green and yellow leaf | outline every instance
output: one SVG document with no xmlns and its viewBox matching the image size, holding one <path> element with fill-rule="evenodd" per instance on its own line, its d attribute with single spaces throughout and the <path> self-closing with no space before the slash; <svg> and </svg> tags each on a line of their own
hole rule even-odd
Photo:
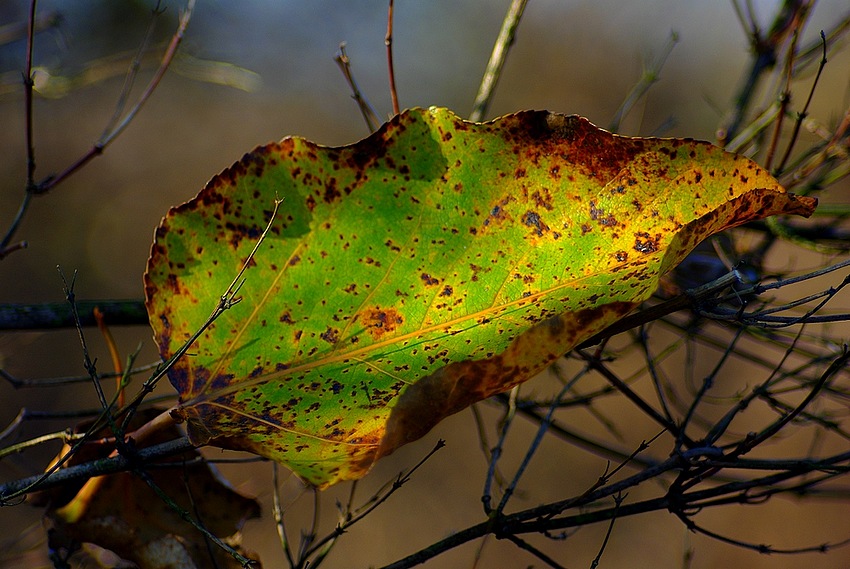
<svg viewBox="0 0 850 569">
<path fill-rule="evenodd" d="M 194 199 L 170 211 L 158 229 L 146 276 L 147 306 L 162 356 L 168 359 L 203 323 L 247 258 L 268 222 L 276 197 L 284 201 L 240 291 L 243 301 L 224 313 L 173 368 L 169 378 L 181 396 L 176 414 L 186 421 L 193 442 L 250 451 L 282 462 L 307 481 L 319 487 L 365 475 L 375 460 L 425 433 L 446 416 L 530 378 L 573 347 L 637 307 L 653 293 L 662 277 L 702 240 L 719 231 L 774 214 L 811 214 L 816 201 L 789 194 L 757 164 L 703 142 L 681 139 L 630 138 L 609 134 L 580 117 L 528 111 L 480 124 L 463 121 L 445 108 L 407 110 L 360 143 L 330 148 L 294 137 L 260 147 L 214 178 Z"/>
</svg>

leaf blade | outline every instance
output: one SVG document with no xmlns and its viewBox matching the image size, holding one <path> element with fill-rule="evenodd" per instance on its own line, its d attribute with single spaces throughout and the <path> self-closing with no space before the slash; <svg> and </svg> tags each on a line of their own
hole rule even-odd
<svg viewBox="0 0 850 569">
<path fill-rule="evenodd" d="M 259 148 L 212 180 L 195 199 L 171 211 L 158 230 L 146 278 L 147 305 L 162 354 L 167 357 L 188 335 L 219 290 L 219 282 L 232 277 L 265 224 L 273 198 L 283 198 L 283 219 L 272 228 L 241 293 L 247 301 L 227 312 L 199 341 L 196 355 L 178 364 L 171 374 L 193 440 L 248 450 L 282 461 L 311 483 L 321 486 L 365 473 L 376 458 L 423 434 L 442 417 L 526 379 L 584 339 L 633 309 L 656 289 L 658 279 L 703 238 L 725 228 L 776 213 L 811 213 L 813 201 L 788 194 L 756 164 L 699 141 L 618 137 L 599 129 L 582 118 L 528 111 L 481 124 L 465 122 L 443 108 L 407 110 L 364 141 L 331 149 L 295 137 Z"/>
</svg>

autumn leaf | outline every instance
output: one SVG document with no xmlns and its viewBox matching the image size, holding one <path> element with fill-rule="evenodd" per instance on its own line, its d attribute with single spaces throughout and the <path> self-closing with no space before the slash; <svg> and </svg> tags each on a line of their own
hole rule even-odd
<svg viewBox="0 0 850 569">
<path fill-rule="evenodd" d="M 662 277 L 702 240 L 719 231 L 774 214 L 811 214 L 816 200 L 787 194 L 759 165 L 703 142 L 679 139 L 628 138 L 609 134 L 580 117 L 528 111 L 480 124 L 463 121 L 444 108 L 406 110 L 361 142 L 342 147 L 324 147 L 294 136 L 256 149 L 209 182 L 196 198 L 170 211 L 158 229 L 146 276 L 147 307 L 162 357 L 169 358 L 202 324 L 248 256 L 269 220 L 275 198 L 283 199 L 281 210 L 239 290 L 243 301 L 224 313 L 168 374 L 181 399 L 175 415 L 186 421 L 192 442 L 250 451 L 280 461 L 316 487 L 362 476 L 378 458 L 423 435 L 444 417 L 528 379 L 582 341 L 629 312 L 651 295 Z"/>
</svg>

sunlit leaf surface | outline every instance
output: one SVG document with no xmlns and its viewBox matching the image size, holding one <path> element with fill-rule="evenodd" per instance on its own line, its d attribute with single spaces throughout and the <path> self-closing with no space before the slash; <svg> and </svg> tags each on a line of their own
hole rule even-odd
<svg viewBox="0 0 850 569">
<path fill-rule="evenodd" d="M 652 294 L 661 278 L 704 238 L 723 229 L 775 214 L 811 214 L 816 200 L 789 195 L 757 164 L 700 141 L 619 137 L 599 129 L 583 118 L 543 112 L 522 112 L 480 125 L 463 121 L 445 108 L 406 110 L 363 141 L 334 149 L 293 137 L 257 149 L 213 179 L 196 198 L 170 211 L 157 231 L 146 278 L 147 308 L 163 358 L 171 355 L 201 326 L 248 256 L 270 218 L 275 198 L 283 199 L 281 210 L 246 276 L 239 303 L 217 320 L 169 374 L 181 398 L 176 414 L 186 420 L 193 442 L 251 451 L 281 462 L 317 487 L 364 475 L 377 458 L 424 434 L 443 417 L 526 380 L 579 343 L 632 310 Z"/>
</svg>

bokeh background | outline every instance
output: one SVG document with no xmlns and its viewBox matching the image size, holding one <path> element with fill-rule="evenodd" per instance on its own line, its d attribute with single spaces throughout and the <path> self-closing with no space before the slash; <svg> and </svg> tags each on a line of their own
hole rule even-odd
<svg viewBox="0 0 850 569">
<path fill-rule="evenodd" d="M 49 194 L 36 199 L 17 236 L 30 244 L 0 263 L 0 297 L 3 302 L 62 301 L 59 265 L 68 276 L 77 270 L 76 291 L 81 299 L 141 298 L 143 273 L 154 229 L 168 208 L 192 197 L 208 179 L 255 146 L 293 133 L 330 146 L 349 143 L 369 134 L 333 57 L 343 40 L 360 88 L 384 117 L 391 111 L 385 54 L 386 2 L 374 0 L 199 1 L 176 63 L 132 125 L 101 156 Z M 620 126 L 622 134 L 685 136 L 712 140 L 748 62 L 748 41 L 729 2 L 578 0 L 535 0 L 528 5 L 488 117 L 530 108 L 580 114 L 605 127 L 646 67 L 663 52 L 672 32 L 680 37 L 652 89 Z M 38 178 L 62 169 L 92 146 L 113 114 L 127 68 L 150 20 L 151 2 L 41 0 L 38 13 L 55 18 L 36 38 L 35 57 L 41 94 L 34 103 L 34 133 Z M 482 519 L 480 493 L 487 467 L 469 411 L 447 420 L 424 439 L 383 460 L 357 491 L 364 498 L 403 468 L 413 465 L 441 438 L 449 442 L 400 493 L 341 539 L 327 567 L 378 567 Z M 396 79 L 402 107 L 441 105 L 467 116 L 508 2 L 504 0 L 396 1 L 394 47 Z M 602 562 L 609 567 L 843 567 L 850 564 L 850 551 L 771 558 L 689 534 L 671 515 L 660 513 L 618 521 Z M 776 500 L 758 508 L 731 508 L 703 513 L 700 522 L 741 538 L 785 548 L 847 539 L 847 503 Z M 0 49 L 0 226 L 5 230 L 20 202 L 26 178 L 22 77 L 26 43 L 13 27 L 25 22 L 29 1 L 0 0 L 0 26 L 10 26 Z M 603 472 L 606 462 L 557 440 L 547 438 L 533 463 L 514 507 L 528 507 L 583 491 Z M 79 344 L 74 330 L 0 334 L 0 367 L 19 378 L 83 374 Z M 270 464 L 221 467 L 241 491 L 260 498 L 268 515 L 245 526 L 245 545 L 261 554 L 267 568 L 284 566 L 269 508 L 272 493 Z M 22 407 L 38 410 L 73 410 L 97 406 L 91 386 L 17 390 L 0 382 L 0 425 L 7 425 Z M 4 567 L 42 566 L 38 510 L 23 507 L 0 509 Z M 474 567 L 515 567 L 540 563 L 511 544 L 490 540 L 461 547 L 432 561 L 427 567 Z M 850 56 L 841 52 L 829 61 L 808 114 L 832 125 L 850 103 Z M 600 524 L 543 547 L 569 567 L 589 566 L 607 529 Z M 144 86 L 176 25 L 180 2 L 164 2 L 149 53 L 144 58 L 137 85 Z M 3 480 L 38 472 L 58 447 L 47 445 L 0 463 Z M 282 485 L 293 538 L 309 520 L 311 501 L 292 479 Z M 114 329 L 119 346 L 126 354 L 142 343 L 140 362 L 156 360 L 147 328 Z M 846 14 L 847 0 L 819 1 L 804 42 Z M 514 426 L 504 467 L 510 473 L 534 434 L 534 426 L 519 421 Z M 617 443 L 627 450 L 656 431 L 636 414 L 633 424 Z M 586 410 L 575 410 L 572 417 L 585 433 L 611 436 L 602 423 Z M 325 531 L 335 524 L 334 499 L 347 500 L 347 486 L 323 495 Z M 622 401 L 607 401 L 600 410 L 628 425 L 633 411 Z M 20 438 L 67 426 L 68 421 L 24 425 Z M 106 370 L 109 360 L 99 335 L 89 331 L 90 347 Z M 778 1 L 752 1 L 764 28 Z M 492 426 L 499 412 L 485 404 L 480 410 Z M 814 266 L 819 260 L 796 250 L 792 255 Z M 826 197 L 839 202 L 846 186 Z M 804 97 L 810 83 L 802 82 L 798 97 Z"/>
</svg>

